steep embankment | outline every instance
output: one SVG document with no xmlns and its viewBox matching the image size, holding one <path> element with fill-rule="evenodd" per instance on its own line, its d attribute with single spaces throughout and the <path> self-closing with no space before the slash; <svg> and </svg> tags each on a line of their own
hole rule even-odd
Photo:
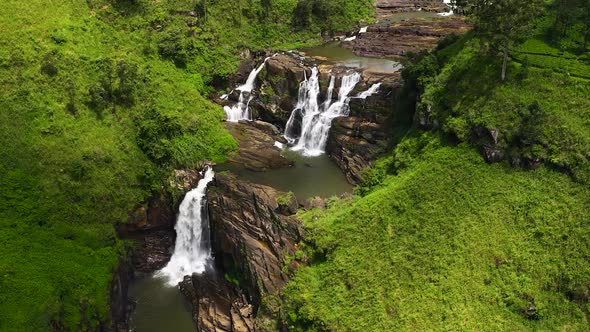
<svg viewBox="0 0 590 332">
<path fill-rule="evenodd" d="M 311 264 L 298 270 L 286 290 L 285 318 L 294 330 L 377 331 L 404 330 L 561 330 L 586 331 L 589 325 L 590 245 L 587 206 L 590 202 L 588 182 L 590 176 L 588 95 L 590 90 L 588 81 L 567 74 L 571 68 L 582 74 L 587 66 L 581 58 L 565 57 L 566 69 L 558 66 L 556 61 L 541 62 L 537 55 L 532 66 L 525 58 L 531 47 L 550 53 L 555 50 L 544 41 L 545 31 L 541 28 L 538 35 L 512 54 L 520 62 L 511 62 L 507 82 L 500 82 L 501 60 L 481 52 L 478 42 L 469 35 L 424 58 L 404 72 L 406 96 L 417 99 L 414 133 L 402 140 L 389 156 L 378 161 L 376 167 L 364 175 L 364 183 L 357 192 L 363 196 L 343 201 L 333 200 L 328 209 L 302 213 L 305 224 L 307 249 L 301 260 Z"/>
<path fill-rule="evenodd" d="M 173 168 L 194 167 L 204 160 L 223 160 L 237 145 L 222 127 L 223 111 L 203 97 L 216 85 L 225 85 L 225 77 L 236 69 L 241 56 L 247 56 L 249 50 L 317 42 L 318 32 L 347 27 L 368 14 L 369 7 L 365 1 L 346 1 L 345 11 L 336 13 L 329 8 L 319 16 L 306 9 L 315 2 L 294 0 L 241 2 L 165 1 L 74 0 L 70 1 L 9 1 L 0 3 L 0 212 L 0 294 L 0 330 L 95 330 L 109 326 L 109 286 L 120 257 L 125 255 L 124 243 L 115 236 L 113 223 L 128 220 L 127 214 L 138 203 L 146 200 L 154 190 L 159 192 Z"/>
</svg>

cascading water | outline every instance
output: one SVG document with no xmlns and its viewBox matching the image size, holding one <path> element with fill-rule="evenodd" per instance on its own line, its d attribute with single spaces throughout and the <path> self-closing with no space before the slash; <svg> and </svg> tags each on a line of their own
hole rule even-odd
<svg viewBox="0 0 590 332">
<path fill-rule="evenodd" d="M 454 15 L 454 9 L 451 3 L 451 0 L 443 0 L 444 4 L 445 4 L 451 9 L 447 12 L 440 13 L 437 15 L 442 16 L 449 16 Z"/>
<path fill-rule="evenodd" d="M 349 112 L 348 101 L 349 103 L 349 95 L 361 78 L 359 73 L 353 72 L 342 77 L 342 81 L 338 94 L 338 99 L 333 102 L 332 97 L 335 81 L 334 75 L 331 78 L 327 94 L 327 98 L 321 106 L 318 101 L 320 90 L 318 76 L 318 70 L 315 66 L 309 79 L 306 78 L 300 85 L 299 90 L 298 103 L 286 125 L 285 136 L 291 143 L 298 142 L 292 149 L 296 151 L 301 151 L 304 156 L 317 156 L 323 154 L 332 120 L 337 117 L 347 116 Z M 299 117 L 301 120 L 301 130 L 297 140 L 295 133 L 294 125 Z"/>
<path fill-rule="evenodd" d="M 370 96 L 378 92 L 379 89 L 381 85 L 381 83 L 378 83 L 374 84 L 367 90 L 360 93 L 356 96 L 353 98 L 365 99 Z"/>
<path fill-rule="evenodd" d="M 179 208 L 179 213 L 175 228 L 177 235 L 174 252 L 168 264 L 162 269 L 155 274 L 159 276 L 166 278 L 169 285 L 174 286 L 183 280 L 184 276 L 204 272 L 212 257 L 211 253 L 208 216 L 205 205 L 205 195 L 208 184 L 213 180 L 214 174 L 213 169 L 209 168 L 205 172 L 204 176 L 198 183 L 197 187 L 187 193 L 184 198 Z"/>
<path fill-rule="evenodd" d="M 239 99 L 237 104 L 233 105 L 232 107 L 224 106 L 224 110 L 226 113 L 228 122 L 237 122 L 240 120 L 252 120 L 252 116 L 249 109 L 249 104 L 252 99 L 251 93 L 254 88 L 257 77 L 260 72 L 264 67 L 266 62 L 269 58 L 266 58 L 262 64 L 258 67 L 253 69 L 249 75 L 246 82 L 242 85 L 237 88 L 236 90 L 240 91 Z M 228 97 L 226 94 L 222 97 Z"/>
</svg>

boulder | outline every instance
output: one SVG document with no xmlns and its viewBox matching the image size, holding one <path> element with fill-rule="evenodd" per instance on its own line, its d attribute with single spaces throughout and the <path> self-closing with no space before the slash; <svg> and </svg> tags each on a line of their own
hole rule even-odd
<svg viewBox="0 0 590 332">
<path fill-rule="evenodd" d="M 269 124 L 264 125 L 260 122 L 251 123 L 245 122 L 234 123 L 226 122 L 225 127 L 238 142 L 239 146 L 238 150 L 229 157 L 229 162 L 242 165 L 247 169 L 260 172 L 266 170 L 293 166 L 294 162 L 281 155 L 282 150 L 274 146 L 275 141 L 282 141 L 281 137 L 277 135 L 271 135 L 270 132 L 279 132 Z"/>
<path fill-rule="evenodd" d="M 191 306 L 193 319 L 196 325 L 196 330 L 204 332 L 251 332 L 256 331 L 255 326 L 254 314 L 252 306 L 248 303 L 243 295 L 234 285 L 229 283 L 222 275 L 210 269 L 204 273 L 199 275 L 185 276 L 183 281 L 179 283 L 180 292 Z"/>
</svg>

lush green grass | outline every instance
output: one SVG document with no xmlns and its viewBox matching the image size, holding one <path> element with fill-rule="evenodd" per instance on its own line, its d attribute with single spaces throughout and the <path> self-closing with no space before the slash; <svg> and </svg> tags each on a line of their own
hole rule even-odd
<svg viewBox="0 0 590 332">
<path fill-rule="evenodd" d="M 200 0 L 133 1 L 117 0 L 87 0 L 32 1 L 8 0 L 0 2 L 0 292 L 0 331 L 13 331 L 76 330 L 96 329 L 100 321 L 108 321 L 108 290 L 112 272 L 125 249 L 114 233 L 113 223 L 127 220 L 127 213 L 163 184 L 174 167 L 195 167 L 205 160 L 222 161 L 237 144 L 222 127 L 223 111 L 205 98 L 215 85 L 225 85 L 225 76 L 234 72 L 244 51 L 291 47 L 318 42 L 319 32 L 326 28 L 317 22 L 295 31 L 293 19 L 298 0 L 273 0 L 270 7 L 263 8 L 261 1 L 207 1 L 206 15 L 199 8 Z M 337 28 L 355 24 L 368 14 L 367 1 L 357 0 L 345 12 L 326 12 Z"/>
<path fill-rule="evenodd" d="M 590 188 L 572 182 L 568 176 L 543 168 L 530 172 L 511 169 L 504 165 L 487 165 L 473 149 L 467 146 L 441 146 L 438 139 L 427 136 L 407 139 L 381 166 L 398 170 L 398 175 L 389 175 L 368 195 L 348 201 L 334 201 L 327 211 L 315 210 L 301 215 L 305 222 L 307 238 L 313 245 L 309 255 L 313 260 L 310 266 L 300 268 L 286 290 L 288 319 L 293 326 L 302 330 L 364 331 L 501 331 L 552 330 L 585 331 L 588 327 L 587 287 L 590 283 L 589 213 L 586 207 L 590 204 Z M 527 319 L 523 312 L 534 303 L 536 319 Z M 585 299 L 577 303 L 573 298 Z"/>
<path fill-rule="evenodd" d="M 505 83 L 500 81 L 500 59 L 481 54 L 477 39 L 458 42 L 466 44 L 452 56 L 442 53 L 448 59 L 434 74 L 420 79 L 424 90 L 418 108 L 422 117 L 428 117 L 431 124 L 435 124 L 462 141 L 469 141 L 479 145 L 490 144 L 490 138 L 477 132 L 481 129 L 497 131 L 498 144 L 491 144 L 505 153 L 507 159 L 539 159 L 569 172 L 580 181 L 590 183 L 590 101 L 590 82 L 546 69 L 522 66 L 514 62 L 508 68 L 509 77 Z M 437 62 L 436 57 L 430 55 L 423 63 Z"/>
<path fill-rule="evenodd" d="M 328 209 L 301 213 L 306 229 L 306 266 L 299 269 L 285 291 L 285 320 L 295 330 L 340 331 L 587 331 L 590 325 L 590 240 L 590 213 L 587 208 L 590 198 L 590 82 L 585 78 L 590 71 L 584 56 L 560 50 L 542 32 L 512 52 L 506 82 L 500 81 L 501 59 L 483 45 L 470 33 L 407 68 L 403 74 L 406 84 L 402 96 L 417 100 L 415 121 L 422 128 L 434 132 L 405 137 L 393 151 L 365 173 L 365 181 L 352 200 L 333 200 Z M 483 146 L 503 153 L 505 162 L 491 165 L 484 162 L 481 153 Z"/>
</svg>

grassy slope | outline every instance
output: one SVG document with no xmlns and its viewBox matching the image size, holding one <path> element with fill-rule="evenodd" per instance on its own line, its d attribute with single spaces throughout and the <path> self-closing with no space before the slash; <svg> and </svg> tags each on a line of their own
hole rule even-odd
<svg viewBox="0 0 590 332">
<path fill-rule="evenodd" d="M 458 330 L 479 331 L 551 330 L 586 331 L 590 323 L 588 300 L 590 281 L 590 232 L 588 206 L 590 202 L 590 126 L 589 81 L 580 78 L 589 68 L 583 56 L 552 61 L 531 60 L 528 68 L 516 62 L 511 63 L 507 83 L 500 83 L 500 61 L 480 53 L 477 41 L 468 36 L 428 59 L 431 68 L 441 67 L 431 76 L 418 80 L 424 91 L 417 109 L 430 111 L 431 120 L 436 120 L 442 132 L 466 143 L 454 146 L 429 136 L 406 138 L 392 153 L 366 175 L 373 188 L 360 188 L 365 196 L 349 202 L 334 201 L 328 211 L 314 211 L 303 214 L 311 245 L 307 249 L 312 265 L 298 270 L 286 291 L 288 320 L 297 330 L 386 331 Z M 487 165 L 469 143 L 482 144 L 474 134 L 479 127 L 498 130 L 498 146 L 512 156 L 541 159 L 549 166 L 533 171 L 514 169 L 505 164 Z M 551 49 L 541 33 L 512 55 L 521 62 L 522 51 L 533 47 Z M 534 303 L 536 319 L 527 319 L 526 308 Z"/>
<path fill-rule="evenodd" d="M 590 234 L 589 219 L 590 189 L 574 183 L 565 175 L 544 169 L 531 172 L 514 170 L 502 165 L 488 166 L 470 147 L 444 147 L 432 138 L 418 159 L 396 176 L 388 176 L 380 187 L 368 195 L 350 202 L 336 202 L 327 212 L 315 211 L 302 215 L 316 250 L 325 253 L 325 263 L 320 260 L 299 270 L 287 290 L 292 321 L 305 324 L 314 321 L 316 325 L 335 331 L 382 331 L 467 330 L 471 331 L 526 330 L 557 330 L 584 331 L 588 325 L 588 309 L 569 300 L 565 294 L 581 289 L 583 293 L 590 281 L 590 247 L 587 239 Z M 522 313 L 533 298 L 539 316 L 539 320 L 527 320 Z M 409 139 L 404 145 L 416 144 Z"/>
<path fill-rule="evenodd" d="M 276 0 L 261 20 L 261 2 L 209 2 L 207 21 L 186 15 L 198 1 L 120 1 L 90 0 L 30 1 L 9 0 L 0 2 L 0 295 L 0 331 L 47 330 L 50 323 L 57 330 L 93 329 L 108 316 L 108 287 L 113 269 L 125 246 L 114 235 L 113 222 L 126 220 L 127 212 L 160 185 L 172 167 L 194 166 L 204 159 L 221 160 L 235 147 L 235 142 L 222 128 L 223 111 L 202 96 L 210 92 L 209 82 L 235 72 L 242 48 L 288 47 L 317 40 L 317 27 L 291 34 L 291 19 L 297 0 Z"/>
</svg>

